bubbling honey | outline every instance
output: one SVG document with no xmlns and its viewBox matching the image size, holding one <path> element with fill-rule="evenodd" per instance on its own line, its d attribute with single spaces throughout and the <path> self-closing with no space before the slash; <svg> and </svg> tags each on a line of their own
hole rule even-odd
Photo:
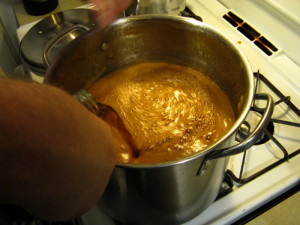
<svg viewBox="0 0 300 225">
<path fill-rule="evenodd" d="M 111 128 L 116 146 L 117 154 L 117 162 L 121 163 L 144 164 L 160 163 L 180 159 L 198 152 L 211 145 L 223 136 L 232 126 L 235 119 L 232 107 L 225 93 L 221 90 L 219 86 L 206 76 L 199 72 L 190 68 L 178 65 L 165 63 L 142 63 L 117 70 L 103 77 L 97 81 L 90 87 L 88 91 L 93 94 L 97 101 L 110 106 L 117 112 L 123 121 L 126 127 L 133 137 L 140 152 L 138 157 L 134 156 L 130 148 L 123 139 L 116 128 Z"/>
</svg>

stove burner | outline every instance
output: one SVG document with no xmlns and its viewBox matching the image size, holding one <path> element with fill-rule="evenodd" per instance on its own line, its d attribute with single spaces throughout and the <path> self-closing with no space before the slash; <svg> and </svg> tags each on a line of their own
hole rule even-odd
<svg viewBox="0 0 300 225">
<path fill-rule="evenodd" d="M 251 134 L 252 130 L 255 126 L 256 122 L 251 121 L 253 120 L 258 121 L 260 120 L 261 113 L 256 111 L 253 108 L 251 112 L 250 110 L 248 117 L 249 117 L 252 119 L 249 123 L 249 121 L 244 121 L 238 130 L 236 136 L 236 141 L 241 142 L 242 142 Z M 268 131 L 264 131 L 261 135 L 261 136 L 255 144 L 256 145 L 264 144 L 265 143 L 271 139 L 271 137 L 270 136 L 274 134 L 274 124 L 271 120 L 265 129 Z"/>
<path fill-rule="evenodd" d="M 274 126 L 273 122 L 269 122 L 269 123 L 266 128 L 266 129 L 263 133 L 261 138 L 258 142 L 257 141 L 255 145 L 258 145 L 263 144 L 270 140 L 272 138 L 269 136 L 274 134 Z"/>
<path fill-rule="evenodd" d="M 285 162 L 291 158 L 296 156 L 300 153 L 300 149 L 296 149 L 294 152 L 289 153 L 283 145 L 273 136 L 275 129 L 276 124 L 283 124 L 289 126 L 300 127 L 299 123 L 272 118 L 269 123 L 260 140 L 255 144 L 258 145 L 263 144 L 267 142 L 271 141 L 283 152 L 284 156 L 278 160 L 274 162 L 257 172 L 244 178 L 244 168 L 246 156 L 248 150 L 243 153 L 243 157 L 238 177 L 230 170 L 225 171 L 233 181 L 240 185 L 245 184 L 253 180 L 276 167 L 281 164 Z M 300 118 L 300 111 L 290 100 L 292 99 L 288 96 L 284 96 L 269 80 L 267 80 L 259 71 L 253 74 L 256 79 L 256 89 L 261 81 L 263 83 L 280 99 L 274 105 L 284 104 L 293 112 Z M 251 121 L 244 121 L 237 133 L 236 140 L 241 141 L 247 137 L 251 131 L 251 124 L 254 123 L 255 125 L 258 119 L 259 121 L 260 115 L 263 111 L 263 109 L 258 107 L 255 102 L 246 119 Z"/>
</svg>

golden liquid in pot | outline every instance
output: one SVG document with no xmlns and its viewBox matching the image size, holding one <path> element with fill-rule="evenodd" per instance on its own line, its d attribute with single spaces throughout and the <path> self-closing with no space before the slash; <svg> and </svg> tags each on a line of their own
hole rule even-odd
<svg viewBox="0 0 300 225">
<path fill-rule="evenodd" d="M 136 141 L 137 146 L 140 151 L 139 157 L 135 157 L 130 148 L 122 138 L 117 129 L 118 128 L 111 127 L 117 148 L 117 161 L 121 163 L 148 164 L 165 162 L 183 158 L 198 152 L 211 145 L 224 135 L 231 127 L 234 123 L 234 113 L 231 105 L 225 93 L 210 79 L 201 73 L 190 68 L 168 63 L 142 63 L 115 71 L 100 79 L 91 86 L 88 91 L 93 94 L 97 101 L 108 105 L 115 109 L 123 121 L 126 127 Z"/>
</svg>

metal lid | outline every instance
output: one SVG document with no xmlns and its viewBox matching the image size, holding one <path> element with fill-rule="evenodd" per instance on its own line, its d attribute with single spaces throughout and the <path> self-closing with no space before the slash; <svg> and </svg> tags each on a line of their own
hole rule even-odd
<svg viewBox="0 0 300 225">
<path fill-rule="evenodd" d="M 88 29 L 92 28 L 96 23 L 91 9 L 71 9 L 69 10 L 63 11 L 49 16 L 39 22 L 32 27 L 26 34 L 22 40 L 20 44 L 20 55 L 25 63 L 30 69 L 39 74 L 42 75 L 46 72 L 47 66 L 44 59 L 45 53 L 51 63 L 54 59 L 63 48 L 73 40 L 87 30 L 82 28 L 85 27 Z"/>
</svg>

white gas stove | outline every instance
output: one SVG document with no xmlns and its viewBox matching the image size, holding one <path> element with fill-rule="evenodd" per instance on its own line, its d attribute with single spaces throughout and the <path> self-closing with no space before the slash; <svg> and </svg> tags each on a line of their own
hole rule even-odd
<svg viewBox="0 0 300 225">
<path fill-rule="evenodd" d="M 259 143 L 243 153 L 230 157 L 224 184 L 224 190 L 218 199 L 206 210 L 190 221 L 183 225 L 218 224 L 222 225 L 236 223 L 270 202 L 293 189 L 299 190 L 300 176 L 300 68 L 300 4 L 295 0 L 255 0 L 251 1 L 243 0 L 187 0 L 187 6 L 193 13 L 202 18 L 204 22 L 218 29 L 234 41 L 247 57 L 254 73 L 258 93 L 269 93 L 277 103 L 267 132 L 271 134 L 271 138 L 266 134 Z M 91 211 L 81 217 L 81 223 L 85 225 L 118 224 L 102 212 L 95 206 Z M 252 111 L 246 119 L 253 127 L 260 116 L 258 112 Z"/>
</svg>

